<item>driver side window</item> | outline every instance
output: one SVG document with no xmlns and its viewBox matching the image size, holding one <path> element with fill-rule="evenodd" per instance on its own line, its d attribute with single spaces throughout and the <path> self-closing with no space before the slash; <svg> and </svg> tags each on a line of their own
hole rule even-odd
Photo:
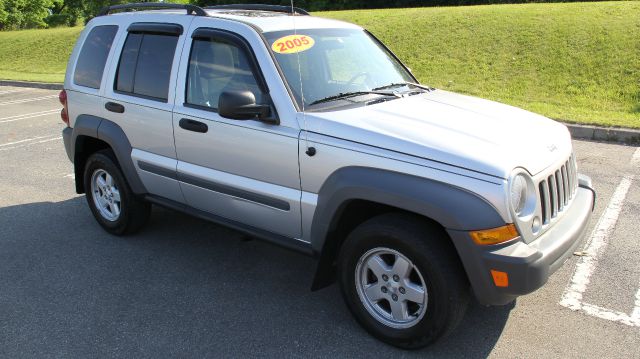
<svg viewBox="0 0 640 359">
<path fill-rule="evenodd" d="M 327 38 L 322 42 L 326 49 L 326 59 L 330 80 L 335 83 L 352 85 L 352 90 L 366 90 L 367 73 L 376 71 L 375 64 L 372 64 L 370 59 L 361 55 L 362 53 L 366 53 L 366 49 L 356 42 L 349 38 L 345 39 L 337 38 L 338 39 Z"/>
<path fill-rule="evenodd" d="M 186 88 L 186 103 L 198 107 L 202 107 L 213 110 L 217 110 L 219 97 L 222 92 L 236 90 L 243 91 L 248 90 L 255 95 L 257 103 L 262 103 L 262 93 L 258 85 L 245 52 L 237 46 L 229 42 L 216 39 L 194 39 L 190 56 Z"/>
<path fill-rule="evenodd" d="M 326 51 L 327 60 L 327 64 L 331 81 L 339 83 L 348 83 L 352 78 L 352 74 L 362 71 L 361 65 L 351 60 L 353 58 L 346 49 L 330 49 Z"/>
</svg>

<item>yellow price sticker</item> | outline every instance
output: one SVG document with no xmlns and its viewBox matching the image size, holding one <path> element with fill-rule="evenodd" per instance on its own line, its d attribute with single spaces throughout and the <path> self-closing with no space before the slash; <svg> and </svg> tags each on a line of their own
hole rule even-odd
<svg viewBox="0 0 640 359">
<path fill-rule="evenodd" d="M 285 54 L 289 54 L 301 52 L 309 49 L 314 46 L 315 42 L 312 38 L 306 35 L 291 35 L 280 38 L 273 42 L 272 46 L 272 50 L 277 53 Z"/>
</svg>

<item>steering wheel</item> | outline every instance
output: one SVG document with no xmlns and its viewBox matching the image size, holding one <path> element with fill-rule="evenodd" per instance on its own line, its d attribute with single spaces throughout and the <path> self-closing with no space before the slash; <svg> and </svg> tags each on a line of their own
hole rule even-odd
<svg viewBox="0 0 640 359">
<path fill-rule="evenodd" d="M 369 81 L 371 77 L 371 75 L 367 72 L 360 72 L 355 75 L 347 82 L 347 86 L 357 85 L 355 84 L 355 80 L 360 79 L 358 78 L 364 77 L 364 81 L 366 85 L 368 79 Z"/>
</svg>

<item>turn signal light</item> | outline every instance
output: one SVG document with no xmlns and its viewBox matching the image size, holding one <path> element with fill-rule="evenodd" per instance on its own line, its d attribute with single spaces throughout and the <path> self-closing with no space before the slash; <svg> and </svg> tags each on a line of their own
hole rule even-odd
<svg viewBox="0 0 640 359">
<path fill-rule="evenodd" d="M 495 286 L 500 287 L 508 287 L 509 283 L 508 276 L 509 275 L 505 272 L 494 270 L 493 269 L 489 272 L 491 272 Z"/>
<path fill-rule="evenodd" d="M 475 231 L 471 231 L 470 235 L 474 242 L 479 245 L 491 245 L 500 243 L 505 242 L 511 240 L 515 238 L 519 235 L 516 228 L 514 224 L 507 224 L 507 225 L 500 227 L 490 229 Z"/>
</svg>

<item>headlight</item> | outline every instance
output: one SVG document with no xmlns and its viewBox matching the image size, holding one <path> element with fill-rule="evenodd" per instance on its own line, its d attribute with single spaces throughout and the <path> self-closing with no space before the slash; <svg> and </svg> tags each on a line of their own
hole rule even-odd
<svg viewBox="0 0 640 359">
<path fill-rule="evenodd" d="M 527 198 L 527 180 L 523 174 L 517 174 L 513 179 L 511 183 L 510 193 L 511 201 L 511 205 L 516 214 L 520 215 L 525 206 Z"/>
<path fill-rule="evenodd" d="M 512 173 L 508 182 L 508 189 L 507 194 L 514 225 L 515 225 L 519 234 L 527 243 L 535 237 L 539 232 L 541 227 L 540 220 L 540 207 L 538 203 L 538 192 L 534 180 L 526 170 L 522 168 L 516 168 Z"/>
<path fill-rule="evenodd" d="M 536 202 L 537 196 L 533 180 L 526 171 L 517 168 L 512 175 L 509 185 L 510 204 L 512 211 L 518 218 L 522 219 L 526 218 L 534 213 L 536 208 Z"/>
</svg>

